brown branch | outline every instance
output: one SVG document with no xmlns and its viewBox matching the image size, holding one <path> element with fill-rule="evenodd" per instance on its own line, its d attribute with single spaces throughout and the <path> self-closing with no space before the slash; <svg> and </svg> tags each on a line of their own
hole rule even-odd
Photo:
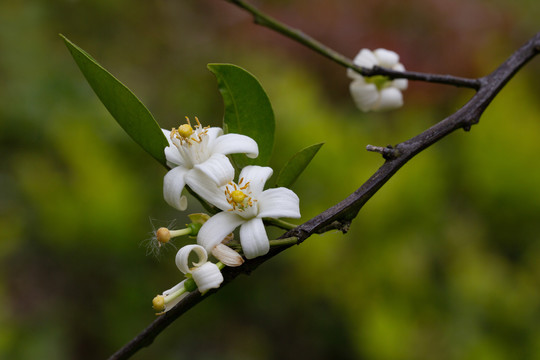
<svg viewBox="0 0 540 360">
<path fill-rule="evenodd" d="M 372 147 L 385 156 L 386 161 L 360 188 L 339 203 L 301 225 L 285 233 L 281 238 L 287 238 L 296 237 L 299 244 L 314 234 L 325 232 L 332 229 L 337 229 L 343 232 L 347 232 L 351 222 L 365 203 L 404 165 L 417 154 L 457 129 L 469 130 L 471 126 L 479 122 L 480 117 L 493 99 L 519 69 L 540 52 L 540 33 L 538 33 L 492 73 L 484 77 L 474 80 L 467 80 L 475 84 L 476 93 L 461 109 L 415 137 L 391 147 Z M 187 296 L 170 311 L 159 317 L 137 336 L 111 356 L 110 359 L 126 359 L 142 348 L 151 344 L 158 335 L 169 325 L 183 314 L 205 298 L 220 290 L 216 289 L 202 295 L 195 291 Z M 241 274 L 249 274 L 261 264 L 293 245 L 284 245 L 277 247 L 272 247 L 268 254 L 245 262 L 241 267 L 234 268 L 228 267 L 222 271 L 225 279 L 221 288 Z M 244 3 L 240 1 L 226 0 L 242 7 Z M 451 82 L 435 81 L 447 84 Z M 429 73 L 421 76 L 429 77 Z"/>
</svg>

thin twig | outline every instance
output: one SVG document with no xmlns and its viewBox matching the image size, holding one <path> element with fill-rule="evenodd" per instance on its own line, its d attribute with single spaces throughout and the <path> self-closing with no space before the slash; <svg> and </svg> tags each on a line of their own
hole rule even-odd
<svg viewBox="0 0 540 360">
<path fill-rule="evenodd" d="M 349 221 L 355 218 L 361 208 L 400 168 L 417 154 L 454 131 L 458 129 L 470 130 L 471 126 L 479 122 L 481 116 L 493 99 L 519 69 L 540 52 L 540 31 L 518 50 L 492 73 L 478 80 L 481 85 L 477 93 L 458 111 L 416 136 L 395 146 L 399 156 L 389 159 L 358 189 L 346 199 L 291 231 L 287 232 L 284 236 L 298 236 L 300 243 L 306 234 L 310 235 L 330 225 L 336 221 Z"/>
<path fill-rule="evenodd" d="M 255 23 L 275 31 L 307 47 L 341 65 L 345 67 L 350 68 L 364 76 L 372 76 L 381 75 L 386 76 L 392 79 L 401 78 L 412 80 L 436 83 L 469 88 L 477 90 L 480 86 L 478 79 L 471 79 L 447 75 L 441 75 L 407 71 L 401 72 L 377 66 L 370 68 L 365 68 L 355 65 L 351 60 L 327 46 L 323 44 L 301 31 L 293 28 L 265 14 L 256 8 L 242 0 L 225 0 L 249 12 L 253 17 Z"/>
<path fill-rule="evenodd" d="M 280 219 L 270 218 L 264 218 L 263 220 L 265 225 L 275 226 L 284 230 L 290 230 L 298 226 L 295 224 L 290 223 Z"/>
<path fill-rule="evenodd" d="M 367 145 L 366 148 L 367 151 L 380 153 L 383 157 L 384 159 L 388 160 L 396 158 L 400 155 L 398 150 L 389 145 L 389 146 L 384 147 L 369 145 Z"/>
<path fill-rule="evenodd" d="M 269 240 L 270 246 L 289 246 L 293 245 L 298 244 L 298 238 L 294 237 L 289 237 L 285 238 L 282 238 L 274 240 Z"/>
</svg>

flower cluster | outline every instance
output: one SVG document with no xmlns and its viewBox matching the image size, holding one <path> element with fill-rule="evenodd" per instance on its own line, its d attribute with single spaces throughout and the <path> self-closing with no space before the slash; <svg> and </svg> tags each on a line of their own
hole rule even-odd
<svg viewBox="0 0 540 360">
<path fill-rule="evenodd" d="M 264 190 L 265 183 L 273 173 L 271 167 L 247 166 L 241 170 L 238 181 L 234 182 L 234 167 L 226 155 L 242 153 L 252 158 L 258 156 L 258 144 L 252 139 L 244 135 L 236 134 L 223 134 L 222 128 L 212 127 L 202 127 L 197 117 L 194 129 L 187 117 L 187 123 L 172 131 L 162 130 L 169 140 L 169 146 L 165 148 L 165 152 L 167 163 L 171 169 L 164 177 L 164 197 L 168 204 L 180 210 L 187 209 L 187 198 L 181 193 L 186 185 L 197 195 L 221 211 L 202 221 L 198 220 L 200 227 L 190 227 L 182 231 L 171 231 L 161 228 L 156 233 L 155 238 L 159 247 L 165 238 L 167 243 L 171 237 L 187 234 L 197 235 L 197 244 L 185 246 L 179 250 L 176 256 L 176 265 L 186 277 L 181 283 L 157 296 L 153 299 L 153 306 L 157 311 L 164 312 L 172 308 L 185 294 L 198 288 L 201 293 L 220 286 L 223 280 L 221 269 L 226 266 L 240 266 L 244 261 L 240 254 L 225 244 L 238 226 L 241 247 L 244 256 L 249 259 L 267 254 L 270 248 L 269 240 L 263 222 L 263 218 L 300 218 L 299 199 L 293 191 L 283 187 Z M 197 256 L 199 261 L 190 263 L 188 258 L 193 251 Z M 214 264 L 209 259 L 209 253 L 220 261 Z"/>
<path fill-rule="evenodd" d="M 378 75 L 377 76 L 365 77 L 361 75 L 349 68 L 347 71 L 348 76 L 353 80 L 350 85 L 350 91 L 354 101 L 358 108 L 364 112 L 373 111 L 383 111 L 398 108 L 403 105 L 403 99 L 401 91 L 406 89 L 409 82 L 405 79 L 396 79 L 392 80 L 384 76 Z M 397 71 L 405 71 L 404 66 L 399 61 L 399 55 L 392 51 L 384 49 L 377 49 L 373 51 L 366 49 L 362 49 L 353 60 L 354 64 L 363 68 L 370 69 L 376 66 L 382 67 Z"/>
</svg>

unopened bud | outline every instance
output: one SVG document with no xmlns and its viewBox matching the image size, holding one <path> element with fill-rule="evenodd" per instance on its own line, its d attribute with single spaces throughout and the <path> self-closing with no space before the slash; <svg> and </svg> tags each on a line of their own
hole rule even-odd
<svg viewBox="0 0 540 360">
<path fill-rule="evenodd" d="M 243 264 L 244 260 L 238 253 L 229 247 L 223 244 L 218 244 L 212 249 L 212 253 L 214 257 L 216 257 L 219 261 L 227 266 L 231 267 L 235 267 L 239 266 Z"/>
</svg>

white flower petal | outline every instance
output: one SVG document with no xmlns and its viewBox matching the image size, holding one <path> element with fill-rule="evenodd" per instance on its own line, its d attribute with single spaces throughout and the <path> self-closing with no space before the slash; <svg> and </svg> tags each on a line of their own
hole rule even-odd
<svg viewBox="0 0 540 360">
<path fill-rule="evenodd" d="M 367 49 L 362 49 L 357 55 L 354 59 L 353 62 L 355 65 L 367 68 L 372 68 L 374 65 L 378 65 L 378 60 L 377 58 L 371 50 Z"/>
<path fill-rule="evenodd" d="M 244 254 L 247 259 L 250 259 L 267 254 L 270 247 L 268 238 L 262 219 L 254 218 L 241 225 L 240 230 L 240 240 Z"/>
<path fill-rule="evenodd" d="M 400 90 L 406 90 L 408 86 L 408 80 L 406 79 L 394 79 L 392 82 L 392 86 Z"/>
<path fill-rule="evenodd" d="M 194 169 L 186 175 L 185 180 L 187 184 L 192 190 L 206 201 L 222 210 L 227 210 L 233 207 L 228 203 L 224 193 L 224 188 L 217 186 L 213 180 L 212 180 L 201 171 L 197 169 Z"/>
<path fill-rule="evenodd" d="M 176 285 L 170 289 L 167 290 L 162 293 L 162 295 L 166 297 L 173 293 L 174 293 L 184 287 L 184 284 L 186 280 L 183 280 L 183 281 Z"/>
<path fill-rule="evenodd" d="M 186 174 L 190 171 L 183 167 L 179 166 L 172 169 L 165 175 L 164 180 L 164 184 L 163 193 L 165 201 L 170 205 L 181 211 L 185 210 L 187 207 L 187 199 L 181 194 L 183 189 L 185 185 Z"/>
<path fill-rule="evenodd" d="M 374 50 L 374 54 L 378 61 L 378 65 L 382 67 L 391 68 L 395 66 L 399 61 L 399 56 L 396 52 L 381 48 Z"/>
<path fill-rule="evenodd" d="M 201 293 L 213 288 L 219 288 L 224 279 L 222 274 L 217 265 L 210 262 L 206 262 L 201 266 L 193 270 L 192 275 L 193 279 L 197 285 L 198 289 Z"/>
<path fill-rule="evenodd" d="M 182 166 L 186 165 L 184 160 L 181 156 L 176 146 L 172 145 L 165 148 L 164 151 L 166 157 L 167 163 L 167 165 L 171 168 L 178 166 Z"/>
<path fill-rule="evenodd" d="M 402 71 L 405 71 L 405 67 L 400 63 L 397 64 L 392 67 L 392 70 L 404 72 Z"/>
<path fill-rule="evenodd" d="M 364 80 L 363 76 L 352 69 L 348 67 L 347 72 L 348 77 L 356 81 L 360 81 L 364 82 Z"/>
<path fill-rule="evenodd" d="M 163 133 L 169 144 L 170 145 L 172 145 L 172 143 L 170 139 L 170 135 L 171 131 L 167 130 L 162 128 L 163 129 L 161 129 Z"/>
<path fill-rule="evenodd" d="M 248 157 L 252 158 L 256 158 L 258 155 L 258 146 L 256 142 L 251 138 L 247 136 L 238 134 L 226 134 L 221 136 L 216 139 L 213 145 L 212 152 L 215 153 L 228 154 L 245 153 Z"/>
<path fill-rule="evenodd" d="M 381 90 L 380 95 L 381 96 L 379 101 L 373 110 L 379 111 L 393 109 L 401 107 L 403 104 L 403 99 L 401 91 L 393 87 L 389 87 Z"/>
<path fill-rule="evenodd" d="M 195 244 L 187 245 L 181 248 L 177 253 L 175 260 L 177 266 L 181 272 L 185 274 L 192 273 L 191 267 L 189 265 L 189 256 L 193 250 L 198 257 L 198 261 L 193 263 L 193 266 L 197 267 L 207 262 L 208 258 L 207 251 L 202 246 Z"/>
<path fill-rule="evenodd" d="M 278 218 L 282 217 L 291 218 L 300 218 L 299 199 L 297 195 L 291 190 L 286 188 L 281 187 L 266 190 L 260 194 L 258 198 L 259 212 L 258 217 L 265 217 Z"/>
<path fill-rule="evenodd" d="M 222 186 L 233 180 L 234 176 L 234 169 L 229 160 L 225 155 L 217 153 L 213 153 L 207 160 L 202 163 L 195 165 L 194 168 L 202 172 L 207 176 L 218 186 Z"/>
<path fill-rule="evenodd" d="M 162 311 L 166 312 L 170 310 L 177 304 L 185 297 L 190 293 L 188 292 L 186 292 L 182 294 L 174 299 L 170 301 L 165 305 L 165 309 Z"/>
<path fill-rule="evenodd" d="M 272 168 L 268 167 L 254 166 L 245 166 L 242 170 L 239 176 L 239 182 L 242 178 L 245 185 L 248 181 L 250 184 L 250 191 L 254 194 L 255 198 L 263 191 L 265 183 L 269 179 L 273 172 Z"/>
<path fill-rule="evenodd" d="M 178 166 L 184 165 L 185 163 L 177 149 L 175 145 L 171 142 L 170 135 L 171 131 L 165 129 L 161 129 L 164 135 L 167 140 L 169 145 L 165 147 L 164 151 L 166 158 L 167 161 L 167 165 L 171 168 Z"/>
<path fill-rule="evenodd" d="M 379 92 L 374 84 L 367 84 L 363 81 L 353 81 L 350 85 L 350 89 L 351 95 L 357 107 L 361 110 L 365 112 L 370 111 L 377 102 L 379 98 Z"/>
<path fill-rule="evenodd" d="M 406 90 L 408 86 L 408 80 L 406 79 L 394 79 L 392 82 L 392 86 L 395 87 L 400 90 Z M 400 62 L 392 67 L 393 70 L 402 72 L 405 71 L 405 68 Z"/>
<path fill-rule="evenodd" d="M 197 243 L 202 246 L 208 251 L 212 251 L 215 246 L 221 243 L 226 236 L 233 232 L 235 228 L 245 222 L 241 217 L 231 212 L 220 212 L 213 216 L 203 224 L 197 236 Z"/>
<path fill-rule="evenodd" d="M 208 138 L 208 146 L 213 146 L 212 144 L 215 140 L 223 135 L 223 131 L 222 128 L 216 127 L 211 127 L 206 130 L 206 135 Z"/>
<path fill-rule="evenodd" d="M 180 295 L 175 294 L 179 291 L 184 288 L 184 284 L 186 280 L 183 281 L 171 288 L 163 292 L 162 294 L 164 302 L 164 308 L 160 309 L 155 309 L 159 311 L 166 312 L 170 310 L 186 296 L 190 293 L 186 292 Z M 171 300 L 172 296 L 175 298 Z"/>
</svg>

